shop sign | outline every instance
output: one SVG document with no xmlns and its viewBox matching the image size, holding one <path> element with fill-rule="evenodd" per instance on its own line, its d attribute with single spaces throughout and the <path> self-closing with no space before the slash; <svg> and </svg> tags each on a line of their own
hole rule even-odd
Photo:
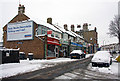
<svg viewBox="0 0 120 81">
<path fill-rule="evenodd" d="M 71 44 L 76 46 L 83 47 L 81 44 L 76 44 L 78 43 L 71 42 Z"/>
<path fill-rule="evenodd" d="M 85 47 L 87 47 L 87 43 L 84 42 L 83 45 Z"/>
<path fill-rule="evenodd" d="M 47 38 L 47 43 L 50 44 L 56 45 L 60 45 L 59 42 L 59 40 L 54 38 L 48 37 Z"/>
<path fill-rule="evenodd" d="M 69 42 L 64 40 L 65 39 L 61 39 L 60 42 L 60 43 L 65 44 L 67 44 L 68 46 Z"/>
<path fill-rule="evenodd" d="M 48 29 L 47 34 L 52 34 L 52 32 L 53 31 L 49 30 Z"/>
</svg>

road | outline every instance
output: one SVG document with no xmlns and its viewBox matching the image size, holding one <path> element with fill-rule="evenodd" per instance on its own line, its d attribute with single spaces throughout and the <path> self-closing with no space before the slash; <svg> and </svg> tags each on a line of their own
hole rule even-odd
<svg viewBox="0 0 120 81">
<path fill-rule="evenodd" d="M 53 80 L 52 81 L 60 80 L 61 79 L 66 80 L 67 78 L 67 81 L 71 81 L 71 79 L 74 79 L 75 81 L 80 80 L 84 80 L 82 79 L 89 80 L 100 80 L 98 81 L 104 80 L 108 80 L 109 79 L 111 81 L 112 80 L 113 81 L 117 81 L 118 77 L 111 74 L 106 74 L 102 73 L 89 70 L 85 68 L 84 69 L 78 68 L 80 69 L 76 69 L 70 72 L 66 73 L 65 73 L 62 75 L 58 77 L 57 77 Z"/>
<path fill-rule="evenodd" d="M 109 79 L 113 81 L 118 81 L 115 79 L 118 79 L 118 77 L 110 74 L 105 74 L 97 72 L 92 71 L 87 69 L 88 64 L 92 61 L 91 60 L 92 57 L 88 58 L 87 58 L 71 62 L 65 63 L 60 64 L 53 67 L 49 67 L 44 69 L 42 69 L 32 72 L 24 74 L 11 77 L 4 79 L 3 80 L 3 81 L 7 80 L 18 81 L 40 81 L 38 80 L 47 81 L 45 80 L 53 81 L 57 81 L 62 79 L 62 81 L 64 80 L 71 81 L 71 78 L 74 81 L 85 80 L 89 80 L 100 79 L 99 81 L 101 81 L 101 78 L 103 81 L 103 79 L 106 80 L 106 79 L 108 80 Z"/>
<path fill-rule="evenodd" d="M 17 81 L 22 81 L 26 80 L 24 81 L 28 80 L 29 81 L 31 79 L 46 79 L 53 80 L 54 78 L 59 76 L 63 74 L 71 71 L 75 69 L 81 68 L 85 68 L 90 62 L 92 57 L 88 58 L 87 58 L 75 61 L 64 63 L 57 65 L 53 67 L 49 67 L 44 69 L 42 69 L 32 72 L 24 74 L 11 77 L 4 79 L 2 80 L 10 79 L 14 80 L 15 79 Z"/>
</svg>

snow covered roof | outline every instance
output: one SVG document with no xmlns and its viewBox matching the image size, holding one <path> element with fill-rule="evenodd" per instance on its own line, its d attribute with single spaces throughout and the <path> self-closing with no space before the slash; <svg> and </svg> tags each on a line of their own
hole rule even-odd
<svg viewBox="0 0 120 81">
<path fill-rule="evenodd" d="M 53 25 L 55 26 L 60 30 L 63 32 L 65 32 L 67 31 L 63 28 L 57 25 Z"/>
<path fill-rule="evenodd" d="M 15 50 L 13 51 L 20 50 L 20 48 L 16 49 L 10 49 L 4 48 L 6 49 L 0 49 L 2 51 L 8 51 Z"/>
<path fill-rule="evenodd" d="M 43 21 L 37 21 L 38 24 L 43 25 L 51 29 L 60 33 L 63 33 L 61 31 L 56 28 L 52 25 Z M 36 22 L 36 21 L 35 20 L 35 22 Z"/>
<path fill-rule="evenodd" d="M 72 36 L 77 37 L 81 37 L 79 38 L 85 39 L 83 37 L 72 31 L 67 31 L 63 28 L 57 25 L 54 25 L 61 30 L 63 32 L 67 33 Z"/>
<path fill-rule="evenodd" d="M 82 50 L 73 50 L 70 54 L 74 53 L 83 54 Z"/>
<path fill-rule="evenodd" d="M 70 32 L 72 31 L 67 31 L 63 28 L 59 26 L 55 25 L 55 26 L 63 32 L 64 32 L 74 37 L 77 37 L 72 33 Z"/>
<path fill-rule="evenodd" d="M 74 34 L 69 31 L 67 31 L 65 32 L 72 36 L 76 37 Z"/>
<path fill-rule="evenodd" d="M 76 36 L 81 38 L 84 39 L 83 37 L 72 31 L 69 31 Z"/>
<path fill-rule="evenodd" d="M 61 31 L 56 28 L 52 25 L 44 21 L 37 18 L 31 17 L 29 15 L 30 19 L 31 20 L 37 23 L 38 24 L 45 26 L 51 29 L 60 33 L 63 33 Z"/>
</svg>

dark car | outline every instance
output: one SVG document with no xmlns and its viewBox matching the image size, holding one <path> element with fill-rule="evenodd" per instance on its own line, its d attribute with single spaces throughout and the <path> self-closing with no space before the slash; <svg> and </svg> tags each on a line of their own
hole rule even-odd
<svg viewBox="0 0 120 81">
<path fill-rule="evenodd" d="M 85 58 L 85 54 L 86 55 L 82 50 L 73 50 L 70 54 L 71 59 L 76 59 Z"/>
</svg>

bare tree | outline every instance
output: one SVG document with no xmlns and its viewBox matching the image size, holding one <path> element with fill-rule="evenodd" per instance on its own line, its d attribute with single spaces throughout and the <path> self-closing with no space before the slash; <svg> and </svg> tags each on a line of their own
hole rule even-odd
<svg viewBox="0 0 120 81">
<path fill-rule="evenodd" d="M 109 27 L 109 33 L 110 35 L 118 38 L 119 42 L 119 52 L 120 50 L 120 15 L 117 15 L 113 18 L 115 19 L 111 21 Z"/>
</svg>

